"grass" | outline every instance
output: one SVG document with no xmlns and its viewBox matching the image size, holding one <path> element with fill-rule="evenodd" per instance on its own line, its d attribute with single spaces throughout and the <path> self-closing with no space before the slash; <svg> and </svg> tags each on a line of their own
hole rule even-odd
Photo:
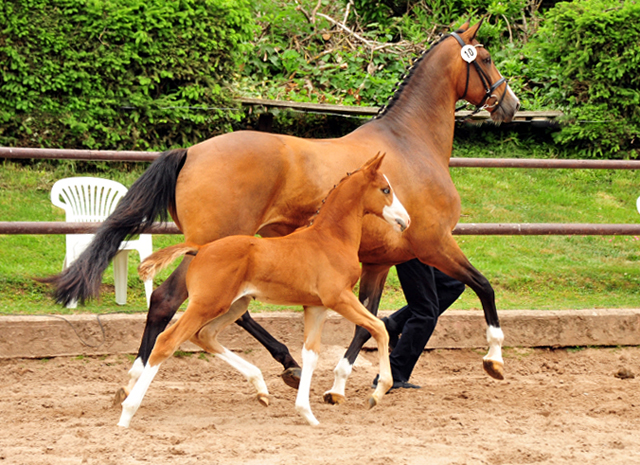
<svg viewBox="0 0 640 465">
<path fill-rule="evenodd" d="M 640 238 L 631 236 L 458 236 L 458 243 L 474 265 L 490 280 L 496 292 L 498 309 L 638 308 L 640 301 Z M 452 176 L 462 199 L 462 222 L 591 223 L 637 223 L 640 219 L 634 201 L 640 193 L 640 173 L 629 170 L 561 170 L 452 168 Z M 33 281 L 32 277 L 50 275 L 60 271 L 64 255 L 64 236 L 0 235 L 0 314 L 70 313 L 65 309 L 53 304 L 46 287 Z M 64 221 L 64 214 L 50 204 L 49 195 L 51 186 L 57 179 L 74 174 L 80 165 L 64 163 L 54 167 L 44 162 L 28 166 L 6 160 L 0 168 L 0 221 Z M 130 254 L 128 304 L 120 308 L 114 304 L 113 274 L 110 268 L 104 275 L 102 298 L 72 312 L 146 312 L 143 284 L 136 275 L 137 255 Z M 129 185 L 145 170 L 145 164 L 105 164 L 93 175 L 108 177 Z M 394 309 L 403 305 L 404 301 L 397 277 L 392 268 L 380 309 Z M 479 309 L 481 303 L 470 289 L 451 308 L 460 309 Z M 487 156 L 504 155 L 463 144 L 453 156 Z M 182 236 L 155 235 L 154 250 L 181 241 Z M 250 309 L 263 311 L 279 310 L 280 307 L 254 302 Z M 517 156 L 531 156 L 532 151 L 511 145 L 510 149 Z M 156 278 L 156 286 L 166 279 L 171 270 L 166 270 Z M 538 157 L 540 148 L 533 150 Z"/>
</svg>

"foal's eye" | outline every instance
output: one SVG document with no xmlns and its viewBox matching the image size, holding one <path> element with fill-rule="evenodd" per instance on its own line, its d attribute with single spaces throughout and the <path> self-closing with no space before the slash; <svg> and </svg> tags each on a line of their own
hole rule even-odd
<svg viewBox="0 0 640 465">
<path fill-rule="evenodd" d="M 391 192 L 389 187 L 384 187 L 386 188 L 381 189 L 384 194 L 387 195 L 391 193 L 389 192 Z"/>
</svg>

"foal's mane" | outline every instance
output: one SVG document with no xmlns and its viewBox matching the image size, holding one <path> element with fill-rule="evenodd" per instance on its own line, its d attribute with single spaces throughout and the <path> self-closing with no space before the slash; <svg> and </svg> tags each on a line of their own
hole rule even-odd
<svg viewBox="0 0 640 465">
<path fill-rule="evenodd" d="M 378 119 L 385 115 L 397 102 L 400 96 L 410 81 L 419 65 L 424 59 L 430 51 L 431 51 L 444 40 L 449 37 L 450 34 L 444 34 L 431 44 L 429 46 L 426 50 L 422 51 L 421 55 L 412 59 L 411 63 L 405 72 L 400 78 L 396 84 L 392 95 L 388 99 L 387 103 L 381 107 L 376 115 L 372 120 Z M 454 31 L 457 33 L 465 32 L 461 29 Z"/>
<path fill-rule="evenodd" d="M 319 214 L 327 199 L 332 192 L 346 180 L 359 171 L 363 168 L 361 167 L 351 172 L 347 172 L 345 176 L 339 180 L 339 182 L 333 186 L 321 202 L 321 204 L 316 211 L 310 218 L 307 227 L 311 226 L 313 224 L 314 220 Z"/>
</svg>

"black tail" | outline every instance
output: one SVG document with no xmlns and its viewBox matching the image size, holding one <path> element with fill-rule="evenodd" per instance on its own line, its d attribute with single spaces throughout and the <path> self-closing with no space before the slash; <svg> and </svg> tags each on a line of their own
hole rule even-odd
<svg viewBox="0 0 640 465">
<path fill-rule="evenodd" d="M 55 301 L 65 306 L 75 300 L 83 303 L 90 298 L 98 296 L 103 273 L 117 252 L 121 242 L 131 236 L 138 234 L 158 218 L 163 222 L 169 219 L 169 208 L 175 209 L 175 190 L 178 175 L 186 159 L 187 149 L 177 149 L 162 153 L 131 187 L 113 212 L 98 229 L 93 240 L 89 246 L 69 267 L 59 274 L 45 278 L 39 278 L 38 281 L 53 284 L 55 288 Z"/>
</svg>

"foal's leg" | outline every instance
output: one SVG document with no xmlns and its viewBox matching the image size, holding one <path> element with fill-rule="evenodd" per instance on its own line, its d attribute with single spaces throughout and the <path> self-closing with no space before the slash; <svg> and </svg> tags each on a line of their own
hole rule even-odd
<svg viewBox="0 0 640 465">
<path fill-rule="evenodd" d="M 173 272 L 167 280 L 152 293 L 150 306 L 138 355 L 129 373 L 130 379 L 126 387 L 122 387 L 115 393 L 114 406 L 120 404 L 128 396 L 141 374 L 148 360 L 158 336 L 167 326 L 180 306 L 188 296 L 186 285 L 186 272 L 193 257 L 186 255 L 180 264 Z"/>
<path fill-rule="evenodd" d="M 123 409 L 118 426 L 128 427 L 133 416 L 139 407 L 151 383 L 158 371 L 160 364 L 170 357 L 180 345 L 192 337 L 210 320 L 223 312 L 224 308 L 212 309 L 213 311 L 207 313 L 207 309 L 191 302 L 184 315 L 173 325 L 159 335 L 149 358 L 132 390 L 122 405 Z"/>
<path fill-rule="evenodd" d="M 237 370 L 256 388 L 258 401 L 265 406 L 269 405 L 269 393 L 267 387 L 260 369 L 224 347 L 218 342 L 217 337 L 220 332 L 232 323 L 241 315 L 245 313 L 251 299 L 247 296 L 238 300 L 231 306 L 229 311 L 215 319 L 199 331 L 191 340 L 208 352 L 215 355 Z"/>
<path fill-rule="evenodd" d="M 342 293 L 339 300 L 336 304 L 331 306 L 331 308 L 353 323 L 366 329 L 377 342 L 380 368 L 379 369 L 379 379 L 377 387 L 369 400 L 369 406 L 372 407 L 378 404 L 381 399 L 392 386 L 393 382 L 389 358 L 388 344 L 389 338 L 384 323 L 379 319 L 370 313 L 358 300 L 349 289 Z M 328 396 L 334 396 L 337 394 L 329 390 L 325 395 L 325 402 Z"/>
<path fill-rule="evenodd" d="M 338 404 L 342 403 L 346 400 L 345 391 L 347 380 L 351 373 L 354 363 L 364 343 L 372 336 L 367 330 L 359 326 L 356 326 L 354 337 L 345 354 L 334 370 L 334 383 L 331 389 L 324 394 L 324 401 L 331 404 Z M 360 282 L 359 299 L 372 315 L 377 315 L 379 304 L 386 279 L 389 271 L 389 267 L 385 266 L 363 264 Z"/>
<path fill-rule="evenodd" d="M 302 351 L 302 361 L 303 361 L 299 386 L 295 405 L 296 411 L 302 415 L 310 425 L 315 426 L 320 424 L 311 411 L 309 399 L 311 379 L 317 364 L 320 349 L 322 329 L 326 318 L 326 307 L 305 307 L 304 314 L 304 343 Z"/>
</svg>

